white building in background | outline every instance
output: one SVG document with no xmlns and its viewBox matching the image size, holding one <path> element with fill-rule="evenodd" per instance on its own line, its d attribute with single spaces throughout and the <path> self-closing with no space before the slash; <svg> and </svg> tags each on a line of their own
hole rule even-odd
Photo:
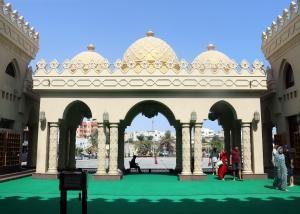
<svg viewBox="0 0 300 214">
<path fill-rule="evenodd" d="M 89 139 L 86 138 L 76 137 L 76 148 L 80 148 L 85 149 L 91 146 L 91 144 L 89 140 Z"/>
<path fill-rule="evenodd" d="M 152 130 L 154 131 L 150 130 L 152 131 L 136 131 L 131 134 L 133 141 L 138 141 L 137 136 L 142 135 L 147 136 L 145 137 L 149 136 L 153 136 L 153 141 L 159 141 L 161 137 L 165 135 L 165 132 L 157 130 Z M 176 137 L 176 134 L 173 132 L 171 132 L 171 136 Z"/>
<path fill-rule="evenodd" d="M 202 136 L 206 137 L 209 136 L 214 136 L 214 130 L 211 128 L 202 128 Z"/>
</svg>

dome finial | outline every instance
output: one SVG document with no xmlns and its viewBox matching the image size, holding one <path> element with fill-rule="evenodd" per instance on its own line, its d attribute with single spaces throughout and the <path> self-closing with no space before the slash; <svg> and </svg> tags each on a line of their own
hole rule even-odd
<svg viewBox="0 0 300 214">
<path fill-rule="evenodd" d="M 92 43 L 87 47 L 88 49 L 89 50 L 87 51 L 94 52 L 95 47 L 94 47 Z"/>
<path fill-rule="evenodd" d="M 150 29 L 147 33 L 146 35 L 149 37 L 153 37 L 154 36 L 154 32 Z"/>
<path fill-rule="evenodd" d="M 207 48 L 209 51 L 213 51 L 215 47 L 211 42 L 210 43 L 207 47 Z"/>
</svg>

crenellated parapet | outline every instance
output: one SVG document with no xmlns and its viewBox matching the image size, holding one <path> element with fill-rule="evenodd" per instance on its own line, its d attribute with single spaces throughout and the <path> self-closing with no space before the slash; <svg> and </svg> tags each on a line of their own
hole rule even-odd
<svg viewBox="0 0 300 214">
<path fill-rule="evenodd" d="M 262 45 L 261 47 L 265 57 L 267 60 L 272 61 L 287 51 L 288 48 L 297 44 L 300 39 L 299 33 L 300 31 L 300 14 L 299 10 L 300 0 L 297 0 L 297 3 L 291 1 L 289 9 L 284 9 L 282 15 L 277 15 L 277 20 L 272 22 L 270 27 L 267 27 L 265 32 L 262 33 Z M 289 43 L 291 43 L 287 48 L 281 49 L 284 46 Z M 280 52 L 276 52 L 280 49 Z"/>
<path fill-rule="evenodd" d="M 34 59 L 38 51 L 39 47 L 39 33 L 35 31 L 34 27 L 30 27 L 30 23 L 25 21 L 23 16 L 19 16 L 18 11 L 13 9 L 10 3 L 5 4 L 4 0 L 0 0 L 0 43 L 9 50 L 20 57 L 24 60 L 28 62 L 32 59 Z M 17 49 L 12 46 L 14 45 L 18 46 L 24 53 L 22 53 Z"/>
<path fill-rule="evenodd" d="M 146 61 L 140 63 L 141 67 L 137 68 L 134 60 L 128 60 L 125 67 L 123 62 L 119 59 L 111 65 L 106 58 L 98 63 L 92 60 L 89 62 L 85 63 L 80 60 L 76 61 L 66 59 L 61 65 L 61 69 L 58 61 L 54 59 L 49 65 L 44 60 L 40 60 L 37 64 L 37 68 L 34 74 L 33 87 L 37 90 L 60 90 L 64 89 L 68 90 L 77 88 L 86 90 L 103 89 L 174 89 L 178 88 L 185 89 L 238 89 L 261 90 L 266 90 L 266 78 L 262 62 L 256 60 L 251 64 L 244 59 L 239 65 L 233 59 L 225 63 L 221 60 L 216 63 L 208 61 L 201 63 L 195 60 L 190 64 L 183 59 L 177 63 L 170 60 L 165 63 L 167 70 L 162 68 L 162 64 L 159 60 L 152 63 Z"/>
</svg>

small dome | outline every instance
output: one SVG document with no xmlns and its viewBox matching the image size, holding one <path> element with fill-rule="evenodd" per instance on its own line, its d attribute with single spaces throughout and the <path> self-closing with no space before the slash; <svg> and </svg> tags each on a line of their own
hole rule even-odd
<svg viewBox="0 0 300 214">
<path fill-rule="evenodd" d="M 214 51 L 215 47 L 211 42 L 207 47 L 208 51 L 204 52 L 197 56 L 193 62 L 193 63 L 197 60 L 199 64 L 204 64 L 209 60 L 212 65 L 212 67 L 213 69 L 217 67 L 216 64 L 218 64 L 220 60 L 225 64 L 225 71 L 228 67 L 228 65 L 231 60 L 230 59 L 228 56 L 218 51 Z"/>
<path fill-rule="evenodd" d="M 96 66 L 96 70 L 98 71 L 102 70 L 101 69 L 100 63 L 106 59 L 99 54 L 95 52 L 94 53 L 95 48 L 92 43 L 87 47 L 88 51 L 85 51 L 78 54 L 71 60 L 72 64 L 76 64 L 79 60 L 85 64 L 83 70 L 85 71 L 89 70 L 89 68 L 88 64 L 93 60 L 95 64 L 99 64 Z M 75 71 L 76 69 L 71 69 L 73 72 L 73 70 Z M 75 66 L 73 67 L 75 68 Z"/>
<path fill-rule="evenodd" d="M 141 70 L 140 63 L 144 60 L 151 64 L 157 60 L 161 62 L 162 64 L 162 71 L 167 70 L 166 67 L 166 61 L 171 60 L 175 63 L 175 69 L 177 64 L 178 66 L 178 59 L 174 51 L 173 50 L 167 43 L 160 39 L 154 37 L 154 33 L 150 30 L 146 34 L 147 36 L 138 40 L 131 45 L 126 51 L 123 58 L 123 70 L 127 70 L 127 64 L 126 64 L 131 58 L 136 64 L 135 70 Z M 151 72 L 151 65 L 150 65 L 148 70 Z"/>
</svg>

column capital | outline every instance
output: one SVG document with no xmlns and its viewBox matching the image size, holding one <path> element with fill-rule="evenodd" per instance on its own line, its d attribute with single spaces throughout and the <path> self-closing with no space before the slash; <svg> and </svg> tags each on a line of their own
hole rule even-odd
<svg viewBox="0 0 300 214">
<path fill-rule="evenodd" d="M 52 127 L 59 127 L 59 122 L 49 122 L 49 126 Z"/>
<path fill-rule="evenodd" d="M 102 122 L 98 122 L 97 124 L 98 128 L 102 128 L 106 125 Z"/>
<path fill-rule="evenodd" d="M 251 122 L 242 122 L 241 126 L 244 127 L 250 127 L 251 126 Z"/>
<path fill-rule="evenodd" d="M 190 123 L 182 123 L 182 128 L 190 128 Z"/>
<path fill-rule="evenodd" d="M 118 125 L 120 124 L 114 123 L 110 123 L 110 128 L 118 128 Z"/>
<path fill-rule="evenodd" d="M 203 123 L 195 123 L 194 127 L 195 125 L 195 129 L 197 127 L 198 128 L 202 128 Z"/>
</svg>

